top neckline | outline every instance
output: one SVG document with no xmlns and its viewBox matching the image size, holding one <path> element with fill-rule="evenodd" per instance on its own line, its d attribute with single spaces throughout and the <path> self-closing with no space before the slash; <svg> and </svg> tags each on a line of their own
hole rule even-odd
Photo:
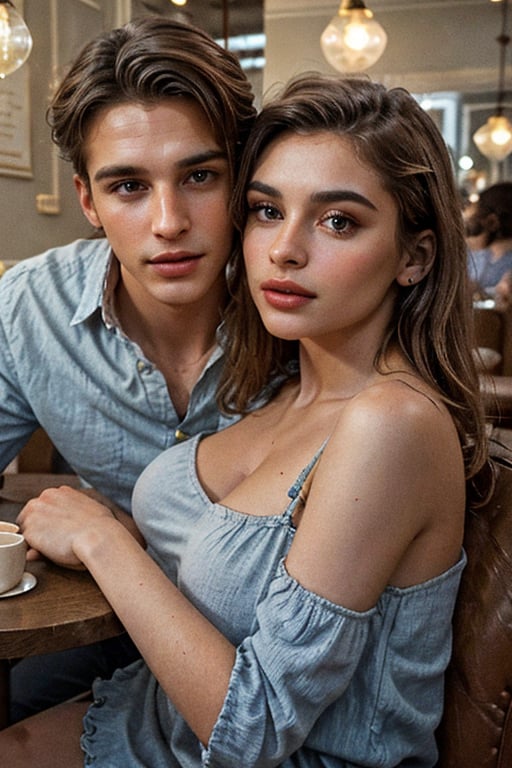
<svg viewBox="0 0 512 768">
<path fill-rule="evenodd" d="M 187 441 L 190 448 L 192 468 L 192 478 L 196 488 L 207 505 L 212 510 L 217 509 L 229 514 L 252 521 L 262 520 L 267 521 L 290 521 L 298 504 L 304 502 L 305 498 L 302 492 L 307 480 L 311 475 L 324 450 L 329 438 L 326 438 L 307 465 L 300 471 L 296 479 L 288 490 L 287 494 L 290 500 L 282 512 L 268 515 L 256 515 L 238 510 L 211 499 L 199 479 L 197 460 L 198 447 L 202 439 L 209 435 L 201 433 Z"/>
</svg>

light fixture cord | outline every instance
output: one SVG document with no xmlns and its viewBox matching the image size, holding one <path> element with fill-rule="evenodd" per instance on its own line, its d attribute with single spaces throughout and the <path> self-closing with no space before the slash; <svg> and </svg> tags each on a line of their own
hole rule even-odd
<svg viewBox="0 0 512 768">
<path fill-rule="evenodd" d="M 223 0 L 222 9 L 223 9 L 222 16 L 223 31 L 224 45 L 225 49 L 228 50 L 229 42 L 229 15 L 228 0 Z"/>
<path fill-rule="evenodd" d="M 510 41 L 510 37 L 507 33 L 508 3 L 508 0 L 503 0 L 502 5 L 502 26 L 501 33 L 496 39 L 500 46 L 499 67 L 499 76 L 497 100 L 497 116 L 502 116 L 503 110 L 503 103 L 505 95 L 505 72 L 507 47 Z"/>
</svg>

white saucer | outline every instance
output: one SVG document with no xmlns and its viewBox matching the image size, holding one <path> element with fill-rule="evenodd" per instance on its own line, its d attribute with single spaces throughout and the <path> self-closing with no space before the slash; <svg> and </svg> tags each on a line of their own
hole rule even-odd
<svg viewBox="0 0 512 768">
<path fill-rule="evenodd" d="M 4 598 L 19 595 L 24 593 L 34 588 L 37 584 L 37 580 L 35 576 L 29 572 L 25 572 L 20 582 L 14 587 L 12 589 L 0 594 L 0 598 Z"/>
</svg>

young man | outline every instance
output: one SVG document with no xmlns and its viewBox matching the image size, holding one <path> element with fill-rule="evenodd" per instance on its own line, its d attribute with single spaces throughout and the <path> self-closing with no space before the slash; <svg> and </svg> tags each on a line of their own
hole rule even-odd
<svg viewBox="0 0 512 768">
<path fill-rule="evenodd" d="M 145 17 L 95 39 L 83 49 L 60 85 L 48 112 L 53 138 L 64 157 L 73 163 L 75 185 L 82 211 L 101 236 L 57 248 L 15 266 L 0 281 L 0 466 L 5 467 L 40 425 L 63 457 L 84 482 L 117 506 L 128 527 L 134 528 L 129 513 L 132 487 L 143 468 L 163 449 L 200 431 L 216 431 L 229 421 L 219 413 L 214 399 L 223 359 L 216 332 L 227 297 L 224 271 L 233 246 L 234 233 L 229 214 L 230 193 L 241 147 L 254 116 L 251 88 L 237 61 L 202 31 L 159 17 Z M 28 659 L 12 667 L 12 721 L 86 689 L 97 674 L 106 675 L 132 658 L 131 647 L 125 655 L 116 642 L 55 656 Z"/>
</svg>

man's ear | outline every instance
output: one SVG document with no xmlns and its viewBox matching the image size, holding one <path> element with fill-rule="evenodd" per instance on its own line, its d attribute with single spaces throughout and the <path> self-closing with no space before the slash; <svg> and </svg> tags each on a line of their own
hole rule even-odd
<svg viewBox="0 0 512 768">
<path fill-rule="evenodd" d="M 98 229 L 102 227 L 102 225 L 95 208 L 91 192 L 89 183 L 77 174 L 74 174 L 73 179 L 75 188 L 82 211 L 89 222 L 92 226 Z"/>
<path fill-rule="evenodd" d="M 494 235 L 500 228 L 500 217 L 495 213 L 493 212 L 486 215 L 482 220 L 483 227 L 485 231 L 489 233 Z"/>
<path fill-rule="evenodd" d="M 413 239 L 402 257 L 396 277 L 398 284 L 404 286 L 410 286 L 419 282 L 428 274 L 431 269 L 435 259 L 436 253 L 436 238 L 433 230 L 424 230 Z"/>
</svg>

